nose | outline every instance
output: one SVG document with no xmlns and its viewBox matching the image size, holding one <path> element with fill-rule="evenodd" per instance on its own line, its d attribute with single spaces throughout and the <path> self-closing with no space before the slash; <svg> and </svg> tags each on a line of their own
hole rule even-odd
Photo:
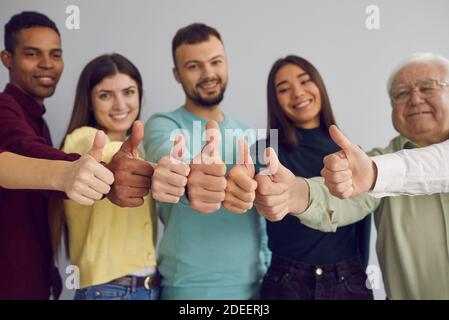
<svg viewBox="0 0 449 320">
<path fill-rule="evenodd" d="M 39 64 L 38 66 L 45 69 L 50 69 L 54 67 L 53 62 L 51 58 L 48 54 L 42 54 L 40 60 L 39 59 Z"/>
<path fill-rule="evenodd" d="M 213 78 L 213 71 L 212 66 L 206 63 L 206 64 L 203 65 L 202 70 L 202 78 L 205 79 Z"/>
<path fill-rule="evenodd" d="M 419 90 L 416 89 L 418 88 L 413 88 L 410 93 L 409 103 L 411 106 L 415 106 L 420 104 L 423 103 L 424 99 L 423 99 Z"/>
<path fill-rule="evenodd" d="M 294 98 L 300 97 L 301 96 L 305 94 L 304 87 L 299 84 L 294 84 L 293 87 L 292 93 Z"/>
<path fill-rule="evenodd" d="M 116 97 L 114 105 L 114 109 L 118 110 L 122 110 L 126 109 L 126 102 L 124 97 L 120 94 L 119 93 Z"/>
</svg>

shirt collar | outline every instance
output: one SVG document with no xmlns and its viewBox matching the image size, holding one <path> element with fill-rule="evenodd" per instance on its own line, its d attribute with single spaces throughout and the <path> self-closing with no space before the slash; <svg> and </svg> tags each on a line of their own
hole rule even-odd
<svg viewBox="0 0 449 320">
<path fill-rule="evenodd" d="M 22 106 L 24 110 L 32 116 L 37 118 L 41 118 L 46 111 L 45 106 L 38 103 L 29 95 L 24 92 L 9 82 L 3 92 L 11 96 Z"/>
<path fill-rule="evenodd" d="M 409 139 L 401 135 L 399 137 L 399 142 L 401 149 L 411 149 L 418 148 L 421 147 Z"/>
</svg>

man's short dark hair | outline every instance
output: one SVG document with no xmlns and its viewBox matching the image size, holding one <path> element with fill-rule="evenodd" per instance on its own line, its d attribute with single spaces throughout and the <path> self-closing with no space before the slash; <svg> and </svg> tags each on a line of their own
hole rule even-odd
<svg viewBox="0 0 449 320">
<path fill-rule="evenodd" d="M 35 27 L 45 27 L 49 28 L 53 30 L 60 36 L 59 30 L 54 22 L 45 15 L 37 12 L 31 11 L 24 11 L 22 12 L 11 17 L 11 18 L 5 25 L 4 38 L 4 42 L 5 50 L 13 54 L 15 49 L 16 43 L 16 35 L 20 30 Z"/>
<path fill-rule="evenodd" d="M 175 53 L 177 48 L 183 44 L 197 44 L 208 40 L 212 35 L 222 42 L 221 36 L 217 30 L 205 24 L 201 23 L 194 23 L 178 30 L 174 37 L 172 41 L 172 53 L 174 65 L 176 66 L 176 60 Z"/>
</svg>

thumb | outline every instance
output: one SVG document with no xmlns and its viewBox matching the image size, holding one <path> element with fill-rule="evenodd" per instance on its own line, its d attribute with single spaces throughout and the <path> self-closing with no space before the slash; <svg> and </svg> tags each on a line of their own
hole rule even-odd
<svg viewBox="0 0 449 320">
<path fill-rule="evenodd" d="M 219 156 L 221 152 L 218 148 L 221 141 L 221 135 L 220 128 L 217 122 L 213 120 L 210 120 L 206 125 L 206 144 L 203 149 L 203 151 L 205 151 L 207 155 L 212 157 Z"/>
<path fill-rule="evenodd" d="M 131 156 L 136 157 L 138 156 L 137 149 L 138 151 L 138 147 L 142 140 L 144 135 L 144 130 L 143 125 L 141 121 L 137 120 L 138 121 L 135 121 L 133 125 L 131 134 L 127 139 L 122 145 L 120 150 L 126 153 Z"/>
<path fill-rule="evenodd" d="M 184 157 L 186 147 L 185 144 L 185 140 L 183 135 L 176 135 L 171 154 L 172 155 L 170 156 L 179 161 L 182 161 Z"/>
<path fill-rule="evenodd" d="M 266 166 L 267 166 L 269 175 L 274 176 L 277 174 L 280 166 L 279 160 L 275 151 L 273 148 L 270 147 L 265 149 L 265 155 L 264 153 Z"/>
<path fill-rule="evenodd" d="M 353 151 L 355 146 L 335 125 L 331 125 L 329 128 L 329 132 L 330 136 L 335 143 L 346 153 Z"/>
<path fill-rule="evenodd" d="M 97 162 L 101 162 L 102 160 L 103 149 L 106 143 L 106 137 L 105 133 L 101 130 L 98 130 L 96 133 L 93 143 L 93 144 L 89 152 L 89 155 L 93 157 Z"/>
<path fill-rule="evenodd" d="M 244 140 L 243 138 L 239 140 L 239 153 L 238 164 L 242 164 L 249 168 L 249 165 L 253 164 L 253 162 L 250 153 L 250 149 L 248 144 L 245 139 Z"/>
</svg>

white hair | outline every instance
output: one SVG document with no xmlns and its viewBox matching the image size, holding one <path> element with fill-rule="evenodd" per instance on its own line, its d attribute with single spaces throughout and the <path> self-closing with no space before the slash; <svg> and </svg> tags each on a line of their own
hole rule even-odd
<svg viewBox="0 0 449 320">
<path fill-rule="evenodd" d="M 409 57 L 404 60 L 395 67 L 391 73 L 387 83 L 387 90 L 390 95 L 392 83 L 397 74 L 401 71 L 408 66 L 412 64 L 422 63 L 441 66 L 445 72 L 445 76 L 449 76 L 449 60 L 443 56 L 432 53 L 414 53 Z"/>
</svg>

